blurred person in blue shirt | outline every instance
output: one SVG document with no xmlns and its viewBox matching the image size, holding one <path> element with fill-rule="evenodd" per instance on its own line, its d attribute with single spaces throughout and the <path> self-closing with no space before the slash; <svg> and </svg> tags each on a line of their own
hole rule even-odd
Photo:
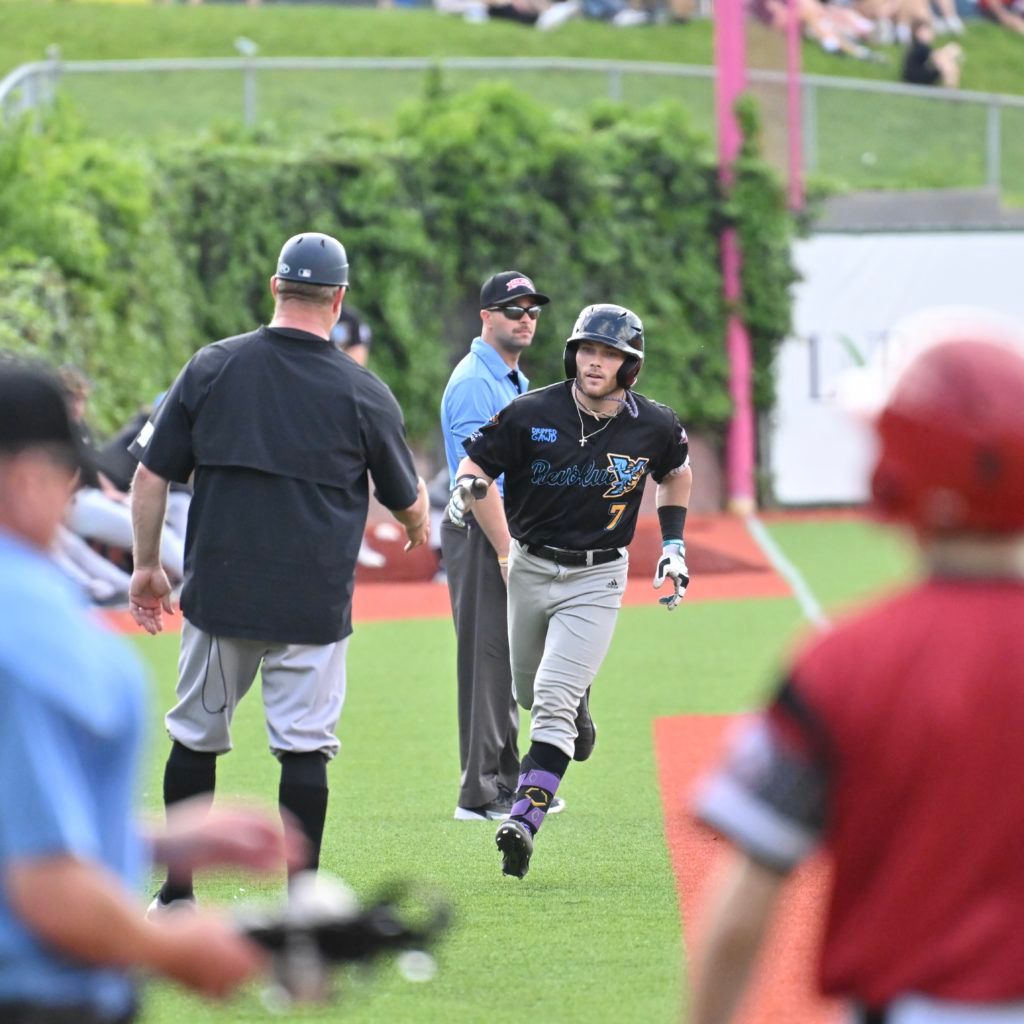
<svg viewBox="0 0 1024 1024">
<path fill-rule="evenodd" d="M 185 809 L 160 834 L 145 839 L 137 828 L 134 808 L 146 706 L 144 677 L 127 644 L 94 623 L 78 593 L 53 564 L 49 552 L 77 478 L 81 452 L 58 380 L 39 368 L 0 362 L 0 688 L 0 784 L 5 795 L 0 824 L 0 1020 L 7 1024 L 119 1024 L 133 1019 L 136 1001 L 133 971 L 163 975 L 213 998 L 224 996 L 264 966 L 264 953 L 215 915 L 193 912 L 148 922 L 133 894 L 151 857 L 178 871 L 224 863 L 269 870 L 301 857 L 297 832 L 282 832 L 271 818 L 248 811 Z"/>
</svg>

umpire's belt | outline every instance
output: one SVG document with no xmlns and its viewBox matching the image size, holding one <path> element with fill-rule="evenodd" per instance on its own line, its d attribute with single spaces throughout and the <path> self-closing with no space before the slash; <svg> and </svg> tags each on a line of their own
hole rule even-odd
<svg viewBox="0 0 1024 1024">
<path fill-rule="evenodd" d="M 544 545 L 525 543 L 524 546 L 529 554 L 548 560 L 560 565 L 574 567 L 603 565 L 623 557 L 620 549 L 572 550 L 561 549 Z"/>
</svg>

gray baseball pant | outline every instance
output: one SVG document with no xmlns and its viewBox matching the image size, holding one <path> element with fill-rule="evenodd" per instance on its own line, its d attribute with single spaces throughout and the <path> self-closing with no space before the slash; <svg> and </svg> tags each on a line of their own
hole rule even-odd
<svg viewBox="0 0 1024 1024">
<path fill-rule="evenodd" d="M 469 518 L 465 529 L 454 526 L 446 519 L 441 524 L 441 542 L 457 639 L 458 716 L 461 778 L 458 805 L 467 808 L 479 807 L 495 801 L 500 787 L 514 793 L 519 773 L 518 739 L 519 713 L 513 694 L 508 642 L 507 597 L 494 549 L 478 525 Z"/>
<path fill-rule="evenodd" d="M 262 676 L 262 693 L 270 750 L 275 754 L 320 752 L 332 759 L 341 747 L 335 732 L 345 698 L 346 682 L 345 659 L 349 637 L 328 645 L 275 644 L 262 641 L 212 636 L 183 618 L 176 705 L 164 716 L 169 737 L 193 751 L 222 754 L 232 748 L 230 728 L 235 709 L 252 685 L 258 670 Z"/>
<path fill-rule="evenodd" d="M 510 552 L 508 598 L 509 637 L 514 693 L 521 707 L 531 710 L 531 740 L 552 745 L 572 757 L 577 733 L 574 719 L 581 699 L 594 679 L 609 648 L 626 583 L 629 556 L 624 548 L 621 558 L 599 566 L 566 567 L 528 553 L 524 546 L 514 540 Z"/>
</svg>

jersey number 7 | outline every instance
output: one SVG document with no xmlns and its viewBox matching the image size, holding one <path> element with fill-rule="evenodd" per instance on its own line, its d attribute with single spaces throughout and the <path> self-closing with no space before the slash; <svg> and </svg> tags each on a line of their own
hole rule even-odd
<svg viewBox="0 0 1024 1024">
<path fill-rule="evenodd" d="M 614 530 L 627 506 L 625 503 L 615 503 L 609 506 L 609 512 L 611 519 L 607 525 L 605 530 Z"/>
</svg>

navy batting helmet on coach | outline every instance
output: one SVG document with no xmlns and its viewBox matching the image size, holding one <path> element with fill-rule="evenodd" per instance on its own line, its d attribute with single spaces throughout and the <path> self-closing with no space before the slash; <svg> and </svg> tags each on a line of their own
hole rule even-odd
<svg viewBox="0 0 1024 1024">
<path fill-rule="evenodd" d="M 613 304 L 595 304 L 584 308 L 579 315 L 564 349 L 564 366 L 567 379 L 573 379 L 577 376 L 576 351 L 579 342 L 585 340 L 597 342 L 622 351 L 627 356 L 617 374 L 617 381 L 620 387 L 628 388 L 634 385 L 639 374 L 644 357 L 644 333 L 642 320 L 628 308 Z"/>
<path fill-rule="evenodd" d="M 275 277 L 279 279 L 311 284 L 339 287 L 348 285 L 348 263 L 346 251 L 337 239 L 322 233 L 309 232 L 294 236 L 286 241 L 280 253 Z"/>
</svg>

